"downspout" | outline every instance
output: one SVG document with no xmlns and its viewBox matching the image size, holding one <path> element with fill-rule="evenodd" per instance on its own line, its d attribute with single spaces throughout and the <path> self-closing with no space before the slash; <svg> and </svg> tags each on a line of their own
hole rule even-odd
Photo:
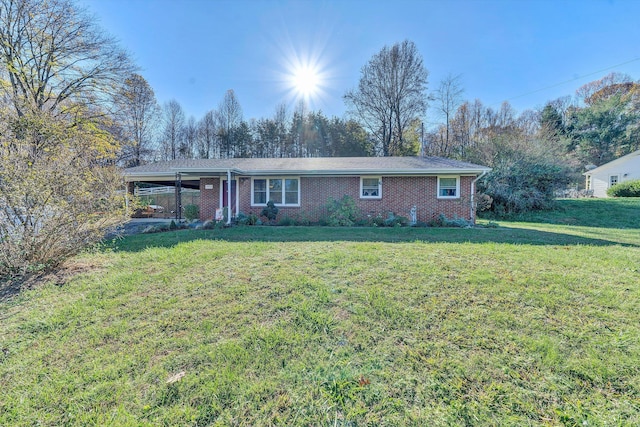
<svg viewBox="0 0 640 427">
<path fill-rule="evenodd" d="M 471 183 L 470 206 L 470 219 L 475 225 L 475 212 L 474 205 L 475 199 L 474 201 L 475 191 L 475 183 L 489 172 L 483 171 L 480 175 L 475 178 Z"/>
<path fill-rule="evenodd" d="M 229 168 L 227 171 L 227 221 L 227 225 L 231 225 L 231 175 L 231 171 Z"/>
</svg>

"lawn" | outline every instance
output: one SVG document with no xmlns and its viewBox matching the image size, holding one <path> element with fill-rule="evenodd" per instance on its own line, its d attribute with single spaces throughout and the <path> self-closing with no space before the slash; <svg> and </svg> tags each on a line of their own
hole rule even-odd
<svg viewBox="0 0 640 427">
<path fill-rule="evenodd" d="M 74 258 L 69 267 L 84 270 L 63 285 L 49 282 L 0 303 L 0 425 L 263 426 L 276 425 L 387 426 L 546 425 L 640 425 L 640 200 L 562 200 L 560 210 L 501 222 L 497 228 L 458 229 L 286 227 L 244 227 L 204 231 L 189 230 L 128 237 L 108 244 L 101 251 Z"/>
</svg>

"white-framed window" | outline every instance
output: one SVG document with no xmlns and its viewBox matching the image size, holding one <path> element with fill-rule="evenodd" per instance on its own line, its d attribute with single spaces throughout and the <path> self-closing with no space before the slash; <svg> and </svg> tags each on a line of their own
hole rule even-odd
<svg viewBox="0 0 640 427">
<path fill-rule="evenodd" d="M 586 190 L 592 190 L 592 179 L 591 175 L 587 175 L 586 178 Z"/>
<path fill-rule="evenodd" d="M 609 187 L 611 187 L 617 184 L 618 184 L 619 180 L 619 175 L 610 175 L 609 178 Z"/>
<path fill-rule="evenodd" d="M 442 199 L 451 199 L 460 197 L 460 180 L 459 176 L 439 176 L 437 180 L 437 198 Z"/>
<path fill-rule="evenodd" d="M 360 198 L 373 199 L 381 199 L 382 195 L 382 177 L 360 177 Z"/>
<path fill-rule="evenodd" d="M 252 178 L 251 206 L 265 206 L 269 200 L 273 201 L 278 206 L 300 206 L 300 186 L 298 177 L 276 177 L 272 178 Z"/>
</svg>

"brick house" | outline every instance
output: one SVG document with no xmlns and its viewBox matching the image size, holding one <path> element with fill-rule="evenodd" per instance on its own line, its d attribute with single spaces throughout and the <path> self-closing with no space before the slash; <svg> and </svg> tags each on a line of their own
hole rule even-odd
<svg viewBox="0 0 640 427">
<path fill-rule="evenodd" d="M 476 180 L 491 169 L 483 166 L 437 157 L 338 157 L 334 158 L 248 158 L 226 159 L 184 159 L 150 164 L 126 169 L 124 174 L 131 190 L 135 182 L 155 183 L 180 187 L 198 188 L 200 192 L 200 220 L 214 219 L 217 209 L 229 206 L 234 217 L 238 212 L 259 214 L 270 199 L 280 208 L 278 216 L 318 221 L 326 212 L 328 198 L 340 199 L 345 195 L 351 196 L 364 215 L 386 215 L 391 212 L 408 218 L 413 207 L 418 221 L 426 222 L 442 214 L 450 218 L 457 217 L 475 221 L 474 197 Z"/>
</svg>

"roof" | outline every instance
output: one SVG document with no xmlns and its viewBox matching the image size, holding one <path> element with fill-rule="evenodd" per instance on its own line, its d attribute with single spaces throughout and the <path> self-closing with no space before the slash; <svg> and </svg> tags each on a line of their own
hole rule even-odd
<svg viewBox="0 0 640 427">
<path fill-rule="evenodd" d="M 417 175 L 450 174 L 479 174 L 492 170 L 487 167 L 465 162 L 437 157 L 323 157 L 319 158 L 245 158 L 223 159 L 182 159 L 154 163 L 125 169 L 124 174 L 128 180 L 156 177 L 157 178 L 173 176 L 177 173 L 200 176 L 225 174 L 229 171 L 235 174 L 250 175 L 354 175 L 369 174 Z"/>
<path fill-rule="evenodd" d="M 590 170 L 582 174 L 585 175 L 591 175 L 602 172 L 602 171 L 630 160 L 635 157 L 640 155 L 640 149 L 631 153 L 613 160 L 598 167 Z"/>
</svg>

